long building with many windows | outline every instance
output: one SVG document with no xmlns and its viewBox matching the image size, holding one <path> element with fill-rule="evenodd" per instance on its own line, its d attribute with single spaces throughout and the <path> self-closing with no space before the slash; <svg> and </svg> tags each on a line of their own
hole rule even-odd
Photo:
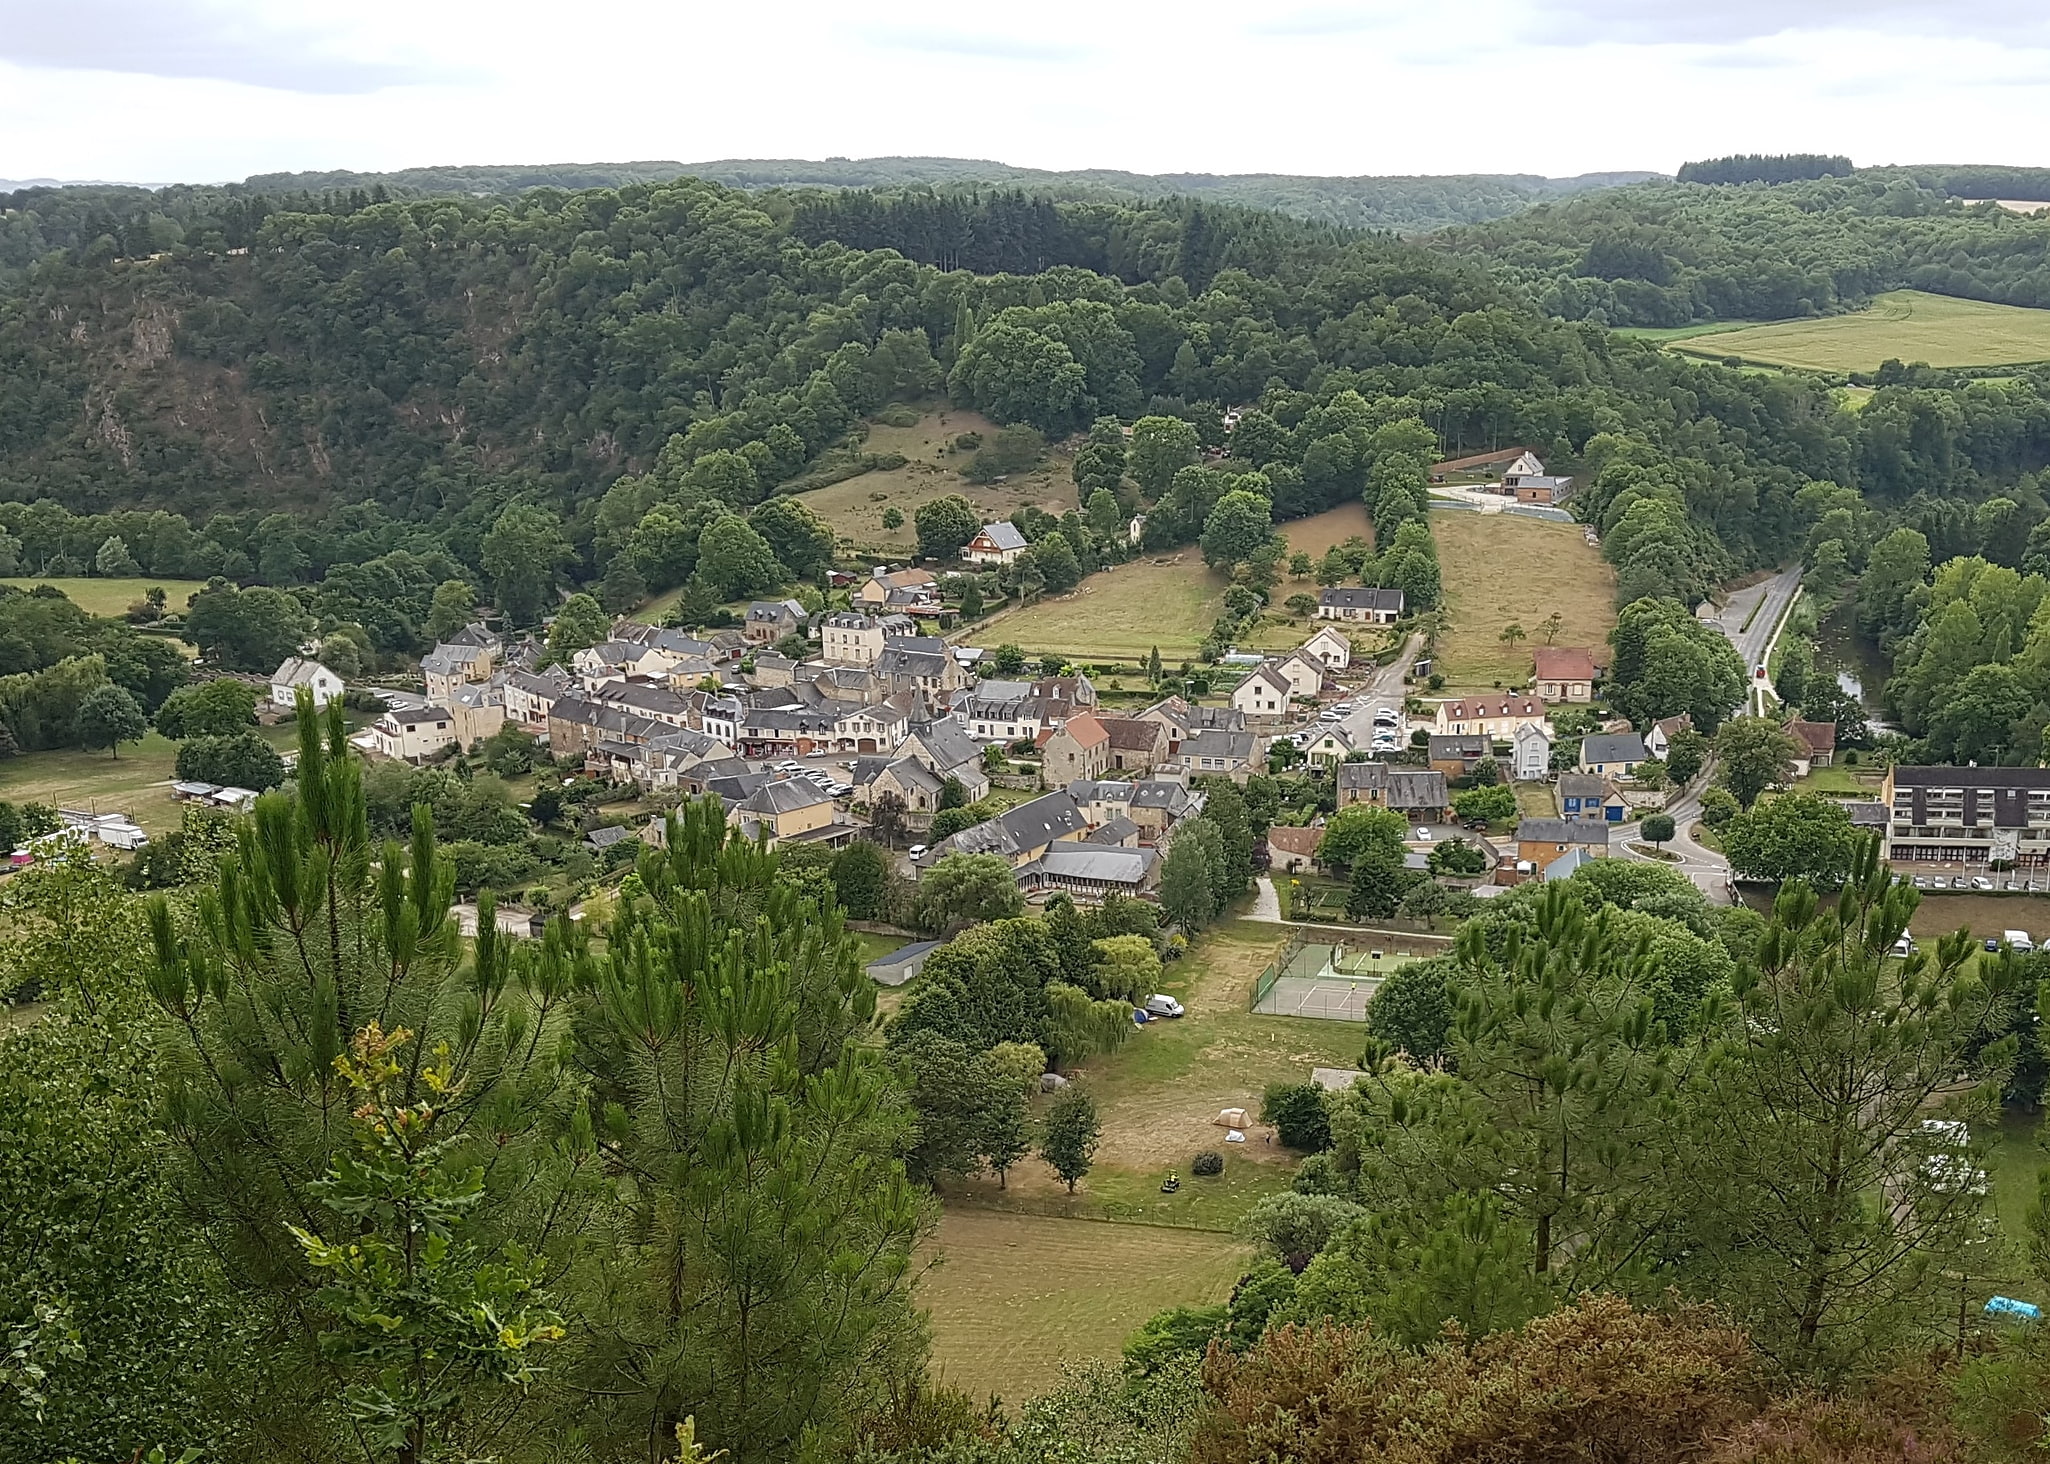
<svg viewBox="0 0 2050 1464">
<path fill-rule="evenodd" d="M 1885 852 L 1891 863 L 2037 867 L 2050 863 L 2050 768 L 1918 766 L 1899 766 L 1890 770 L 1883 788 L 1883 801 L 1889 812 Z"/>
</svg>

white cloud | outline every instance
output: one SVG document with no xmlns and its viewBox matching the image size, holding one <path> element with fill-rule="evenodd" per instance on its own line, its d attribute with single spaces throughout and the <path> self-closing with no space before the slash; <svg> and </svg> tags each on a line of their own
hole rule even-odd
<svg viewBox="0 0 2050 1464">
<path fill-rule="evenodd" d="M 360 0 L 348 9 L 260 0 L 70 0 L 69 20 L 51 0 L 0 0 L 0 171 L 12 176 L 219 180 L 259 171 L 461 163 L 903 155 L 986 157 L 1036 167 L 1317 173 L 1544 172 L 1674 167 L 1687 158 L 1733 151 L 1831 150 L 1868 162 L 2020 157 L 1989 139 L 2037 137 L 2050 95 L 2050 57 L 2014 0 L 1973 7 L 1890 0 L 1856 8 L 1820 0 L 1731 0 L 1712 9 L 1615 0 L 1453 0 L 1427 7 L 1387 0 L 1307 0 L 1273 11 L 1195 0 L 1168 12 L 1122 0 L 1050 0 L 1025 12 L 914 0 L 871 22 L 819 0 L 764 7 L 690 7 L 626 0 L 586 15 L 530 0 Z"/>
</svg>

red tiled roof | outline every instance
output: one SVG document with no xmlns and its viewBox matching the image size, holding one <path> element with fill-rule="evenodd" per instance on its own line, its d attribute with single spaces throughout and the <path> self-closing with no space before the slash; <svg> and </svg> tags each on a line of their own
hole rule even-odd
<svg viewBox="0 0 2050 1464">
<path fill-rule="evenodd" d="M 1539 680 L 1588 681 L 1594 680 L 1595 670 L 1591 652 L 1587 648 L 1573 647 L 1540 647 L 1533 651 L 1535 678 Z"/>
<path fill-rule="evenodd" d="M 1065 724 L 1064 730 L 1081 747 L 1093 747 L 1101 745 L 1112 736 L 1105 721 L 1091 715 L 1070 718 Z"/>
<path fill-rule="evenodd" d="M 1792 720 L 1787 725 L 1788 732 L 1804 745 L 1812 756 L 1833 752 L 1836 739 L 1836 727 L 1835 723 Z"/>
<path fill-rule="evenodd" d="M 1269 846 L 1288 854 L 1304 857 L 1314 857 L 1322 838 L 1323 830 L 1314 828 L 1277 826 L 1270 826 L 1268 837 Z"/>
</svg>

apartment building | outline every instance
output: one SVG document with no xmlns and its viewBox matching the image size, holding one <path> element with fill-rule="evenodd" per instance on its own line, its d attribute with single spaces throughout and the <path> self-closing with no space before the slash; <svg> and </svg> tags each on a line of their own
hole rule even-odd
<svg viewBox="0 0 2050 1464">
<path fill-rule="evenodd" d="M 2038 868 L 2050 861 L 2050 768 L 1899 766 L 1890 770 L 1882 787 L 1882 803 L 1891 811 L 1885 839 L 1885 856 L 1891 863 L 1989 865 Z"/>
</svg>

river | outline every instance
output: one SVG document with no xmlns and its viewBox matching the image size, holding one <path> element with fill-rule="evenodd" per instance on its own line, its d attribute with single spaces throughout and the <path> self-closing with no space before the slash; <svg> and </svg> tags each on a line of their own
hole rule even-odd
<svg viewBox="0 0 2050 1464">
<path fill-rule="evenodd" d="M 1857 698 L 1865 710 L 1870 730 L 1874 736 L 1895 730 L 1887 720 L 1878 695 L 1890 671 L 1886 661 L 1876 645 L 1858 632 L 1849 603 L 1841 604 L 1820 623 L 1816 637 L 1815 664 L 1818 671 L 1834 675 L 1841 689 Z"/>
</svg>

